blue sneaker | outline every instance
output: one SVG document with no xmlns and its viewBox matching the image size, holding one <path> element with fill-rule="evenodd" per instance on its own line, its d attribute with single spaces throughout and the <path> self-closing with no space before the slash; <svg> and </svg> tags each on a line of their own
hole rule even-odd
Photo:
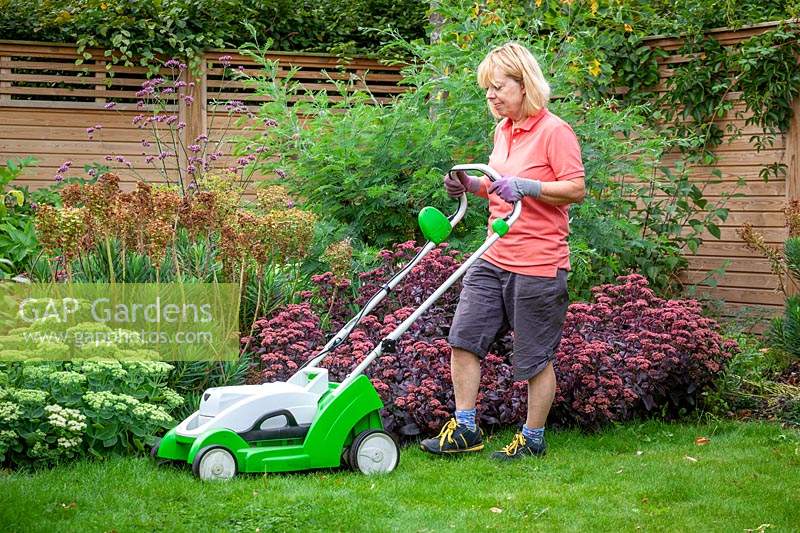
<svg viewBox="0 0 800 533">
<path fill-rule="evenodd" d="M 500 450 L 491 454 L 491 458 L 503 461 L 520 459 L 524 457 L 537 456 L 545 456 L 547 447 L 543 439 L 542 444 L 536 444 L 530 443 L 522 433 L 518 431 L 515 435 L 511 443 Z"/>
<path fill-rule="evenodd" d="M 423 451 L 434 454 L 441 455 L 474 452 L 481 451 L 484 447 L 482 436 L 482 431 L 478 428 L 472 432 L 466 425 L 458 424 L 455 418 L 451 418 L 444 426 L 437 437 L 422 440 L 420 444 Z"/>
</svg>

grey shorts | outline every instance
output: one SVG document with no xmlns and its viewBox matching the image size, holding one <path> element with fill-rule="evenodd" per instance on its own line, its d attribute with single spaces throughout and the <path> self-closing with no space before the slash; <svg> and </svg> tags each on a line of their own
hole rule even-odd
<svg viewBox="0 0 800 533">
<path fill-rule="evenodd" d="M 482 259 L 478 259 L 467 271 L 463 280 L 463 286 L 448 338 L 449 345 L 474 353 L 480 358 L 485 357 L 491 344 L 510 330 L 514 331 L 512 365 L 515 380 L 527 380 L 541 372 L 554 357 L 561 339 L 563 325 L 569 301 L 567 290 L 567 270 L 559 269 L 556 278 L 551 278 L 518 274 L 506 271 Z"/>
</svg>

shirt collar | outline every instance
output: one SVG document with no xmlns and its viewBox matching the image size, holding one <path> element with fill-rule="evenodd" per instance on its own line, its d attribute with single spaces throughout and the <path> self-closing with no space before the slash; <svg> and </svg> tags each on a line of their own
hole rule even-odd
<svg viewBox="0 0 800 533">
<path fill-rule="evenodd" d="M 533 115 L 530 116 L 519 126 L 516 129 L 520 131 L 530 131 L 547 113 L 547 109 L 543 107 L 537 112 Z M 510 130 L 512 127 L 513 121 L 509 118 L 505 118 L 502 127 L 505 130 Z"/>
</svg>

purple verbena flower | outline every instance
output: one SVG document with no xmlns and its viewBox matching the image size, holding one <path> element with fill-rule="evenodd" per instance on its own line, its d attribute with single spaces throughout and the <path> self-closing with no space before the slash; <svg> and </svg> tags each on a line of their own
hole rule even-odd
<svg viewBox="0 0 800 533">
<path fill-rule="evenodd" d="M 219 59 L 221 63 L 224 67 L 228 67 L 231 65 L 231 61 L 232 57 L 230 55 L 227 55 L 219 57 Z"/>
<path fill-rule="evenodd" d="M 58 168 L 57 173 L 59 174 L 63 174 L 67 173 L 72 164 L 72 161 L 66 161 Z"/>
<path fill-rule="evenodd" d="M 64 176 L 60 174 L 56 174 L 54 177 L 54 180 L 57 182 L 61 182 L 64 178 Z"/>
<path fill-rule="evenodd" d="M 116 102 L 109 102 L 104 105 L 104 109 L 111 109 L 115 107 L 116 106 Z"/>
<path fill-rule="evenodd" d="M 201 146 L 196 144 L 193 144 L 188 146 L 189 151 L 196 153 L 202 150 Z"/>
</svg>

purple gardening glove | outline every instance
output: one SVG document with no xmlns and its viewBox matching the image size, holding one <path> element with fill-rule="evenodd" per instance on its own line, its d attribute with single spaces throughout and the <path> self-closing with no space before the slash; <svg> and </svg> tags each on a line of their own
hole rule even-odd
<svg viewBox="0 0 800 533">
<path fill-rule="evenodd" d="M 467 175 L 465 171 L 457 171 L 453 172 L 448 172 L 444 177 L 444 186 L 449 196 L 453 197 L 457 197 L 465 192 L 476 193 L 480 187 L 480 179 L 478 178 Z"/>
<path fill-rule="evenodd" d="M 541 181 L 513 176 L 503 176 L 502 178 L 492 183 L 488 190 L 489 194 L 496 194 L 505 201 L 509 203 L 513 203 L 519 201 L 524 196 L 530 196 L 538 199 L 541 192 Z"/>
</svg>

